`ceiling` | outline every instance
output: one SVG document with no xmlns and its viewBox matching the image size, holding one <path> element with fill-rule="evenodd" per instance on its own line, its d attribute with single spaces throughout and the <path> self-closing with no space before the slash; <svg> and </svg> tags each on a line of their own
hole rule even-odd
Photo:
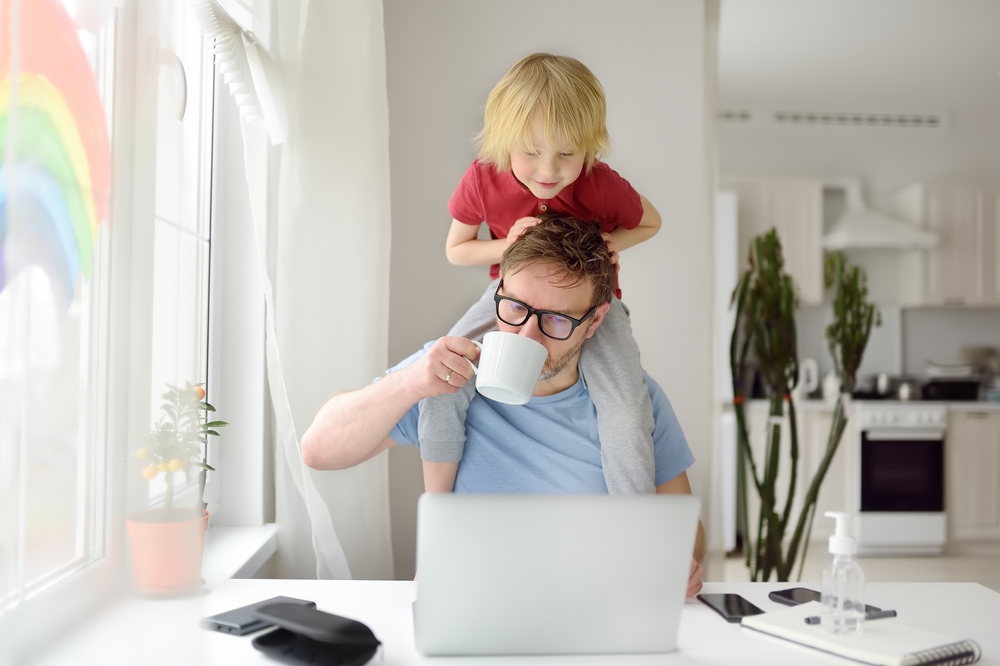
<svg viewBox="0 0 1000 666">
<path fill-rule="evenodd" d="M 947 113 L 975 123 L 995 124 L 1000 118 L 1000 0 L 722 0 L 719 42 L 719 107 L 770 107 L 812 111 L 872 111 L 902 113 Z"/>
</svg>

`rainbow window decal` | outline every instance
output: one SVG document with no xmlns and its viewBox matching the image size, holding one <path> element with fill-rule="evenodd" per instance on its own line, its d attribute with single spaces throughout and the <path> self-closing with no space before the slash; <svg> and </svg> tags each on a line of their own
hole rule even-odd
<svg viewBox="0 0 1000 666">
<path fill-rule="evenodd" d="M 67 308 L 74 298 L 78 278 L 89 278 L 100 225 L 109 223 L 110 153 L 106 119 L 95 76 L 78 37 L 75 24 L 59 0 L 20 0 L 14 8 L 12 0 L 0 0 L 0 293 L 22 269 L 35 264 L 47 273 L 55 299 Z"/>
</svg>

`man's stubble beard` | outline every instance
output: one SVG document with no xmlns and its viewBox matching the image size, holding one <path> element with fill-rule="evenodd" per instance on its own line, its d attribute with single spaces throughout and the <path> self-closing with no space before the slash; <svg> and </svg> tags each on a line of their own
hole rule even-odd
<svg viewBox="0 0 1000 666">
<path fill-rule="evenodd" d="M 559 357 L 554 359 L 549 356 L 544 363 L 543 368 L 539 377 L 539 381 L 544 381 L 552 378 L 561 373 L 580 351 L 587 338 L 586 334 L 581 337 L 580 342 Z M 590 326 L 588 325 L 587 331 L 589 332 Z"/>
</svg>

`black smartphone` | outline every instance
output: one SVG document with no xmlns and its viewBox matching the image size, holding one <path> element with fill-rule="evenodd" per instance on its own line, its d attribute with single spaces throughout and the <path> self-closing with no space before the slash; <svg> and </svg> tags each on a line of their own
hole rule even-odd
<svg viewBox="0 0 1000 666">
<path fill-rule="evenodd" d="M 739 622 L 743 617 L 760 614 L 764 612 L 760 609 L 738 594 L 726 593 L 718 594 L 698 594 L 697 598 L 717 612 L 728 622 L 735 623 Z"/>
<path fill-rule="evenodd" d="M 259 608 L 278 603 L 286 603 L 309 607 L 316 607 L 315 602 L 281 596 L 279 596 L 201 619 L 201 627 L 241 636 L 271 626 L 271 623 L 254 616 L 254 612 Z"/>
<path fill-rule="evenodd" d="M 815 590 L 799 587 L 770 592 L 768 596 L 770 600 L 789 606 L 793 606 L 812 601 L 821 601 L 821 594 Z M 866 612 L 877 611 L 881 610 L 880 608 L 866 604 Z"/>
</svg>

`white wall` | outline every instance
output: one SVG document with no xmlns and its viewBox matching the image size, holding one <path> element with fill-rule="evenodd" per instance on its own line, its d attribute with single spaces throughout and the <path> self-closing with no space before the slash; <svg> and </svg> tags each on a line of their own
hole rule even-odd
<svg viewBox="0 0 1000 666">
<path fill-rule="evenodd" d="M 797 176 L 836 179 L 847 176 L 861 178 L 873 202 L 889 197 L 901 187 L 924 180 L 952 182 L 997 182 L 1000 178 L 1000 133 L 996 129 L 996 121 L 990 130 L 979 124 L 962 125 L 961 121 L 948 132 L 926 130 L 863 128 L 759 128 L 720 127 L 718 138 L 719 146 L 720 170 L 723 174 Z"/>
<path fill-rule="evenodd" d="M 725 0 L 721 6 L 719 92 L 720 108 L 775 109 L 848 112 L 945 113 L 949 124 L 945 131 L 890 128 L 787 127 L 745 127 L 724 123 L 719 128 L 720 165 L 723 173 L 862 178 L 876 195 L 921 180 L 1000 180 L 1000 89 L 997 85 L 997 65 L 1000 49 L 996 36 L 1000 4 L 988 0 L 852 0 Z"/>
<path fill-rule="evenodd" d="M 904 330 L 902 355 L 905 373 L 924 378 L 928 361 L 945 364 L 956 364 L 966 362 L 962 354 L 962 347 L 991 347 L 1000 348 L 1000 308 L 930 308 L 903 311 Z"/>
<path fill-rule="evenodd" d="M 609 102 L 609 129 L 615 146 L 607 161 L 655 205 L 664 219 L 663 230 L 652 240 L 622 254 L 621 284 L 646 369 L 667 391 L 697 459 L 707 460 L 711 441 L 712 260 L 706 177 L 705 132 L 705 12 L 703 0 L 572 0 L 487 2 L 384 0 L 390 127 L 390 151 L 392 190 L 392 239 L 389 360 L 396 363 L 426 341 L 444 334 L 489 282 L 486 268 L 458 268 L 448 265 L 443 249 L 450 218 L 445 205 L 474 154 L 470 139 L 481 124 L 481 110 L 490 88 L 515 61 L 531 52 L 546 51 L 576 57 L 590 67 L 605 86 Z M 394 553 L 398 578 L 412 577 L 415 499 L 422 486 L 417 451 L 410 447 L 390 453 Z M 692 482 L 699 484 L 697 463 Z"/>
</svg>

